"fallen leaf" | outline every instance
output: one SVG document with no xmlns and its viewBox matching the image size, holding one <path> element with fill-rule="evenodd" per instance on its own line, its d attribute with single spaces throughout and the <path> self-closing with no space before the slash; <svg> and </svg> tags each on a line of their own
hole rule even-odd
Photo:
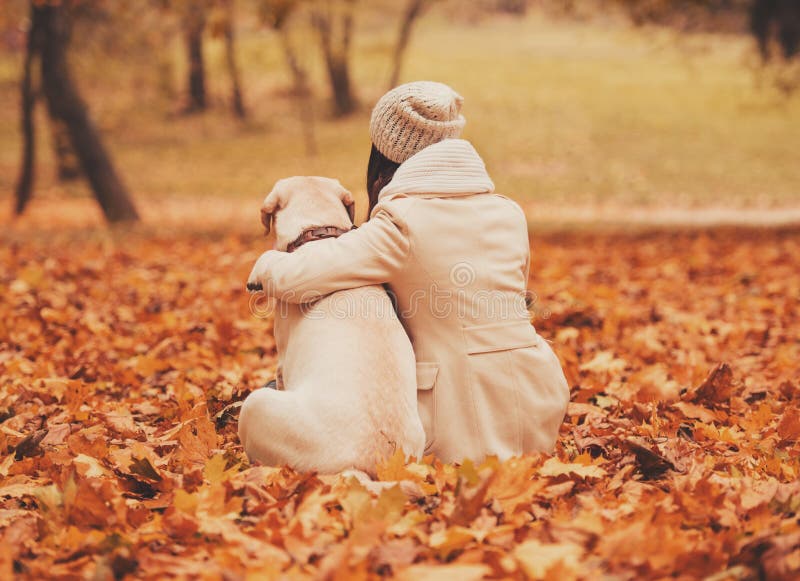
<svg viewBox="0 0 800 581">
<path fill-rule="evenodd" d="M 397 574 L 397 579 L 401 581 L 449 581 L 453 580 L 466 581 L 477 581 L 483 579 L 490 571 L 489 567 L 485 565 L 475 564 L 469 564 L 463 565 L 459 564 L 443 565 L 421 565 L 412 566 L 402 570 Z"/>
<path fill-rule="evenodd" d="M 606 472 L 602 467 L 595 465 L 588 465 L 572 463 L 565 463 L 556 458 L 551 458 L 544 463 L 539 471 L 539 475 L 552 477 L 563 476 L 577 477 L 581 479 L 601 479 L 606 476 Z"/>
<path fill-rule="evenodd" d="M 797 441 L 800 437 L 800 410 L 796 407 L 788 407 L 781 417 L 777 427 L 777 433 L 783 441 Z"/>
<path fill-rule="evenodd" d="M 575 574 L 580 570 L 580 559 L 585 551 L 581 547 L 573 544 L 544 544 L 537 540 L 528 540 L 514 549 L 513 554 L 528 577 L 533 579 L 558 578 L 563 578 L 563 576 L 553 577 L 557 570 L 563 575 L 564 571 Z"/>
</svg>

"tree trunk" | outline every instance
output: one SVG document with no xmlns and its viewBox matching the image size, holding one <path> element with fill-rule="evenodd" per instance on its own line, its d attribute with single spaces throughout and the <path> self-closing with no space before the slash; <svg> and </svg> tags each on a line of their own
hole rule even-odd
<svg viewBox="0 0 800 581">
<path fill-rule="evenodd" d="M 403 59 L 410 40 L 412 30 L 415 23 L 422 14 L 430 0 L 409 0 L 401 23 L 397 42 L 393 53 L 392 70 L 389 82 L 389 90 L 398 84 L 400 76 Z"/>
<path fill-rule="evenodd" d="M 113 222 L 138 220 L 139 216 L 126 188 L 119 177 L 95 127 L 88 114 L 87 108 L 71 79 L 66 56 L 69 38 L 67 17 L 63 3 L 54 5 L 33 3 L 35 18 L 39 19 L 44 39 L 41 54 L 42 85 L 50 116 L 64 123 L 67 129 L 73 149 L 79 159 L 82 171 L 87 178 L 94 194 L 108 221 Z"/>
<path fill-rule="evenodd" d="M 175 63 L 172 52 L 167 50 L 160 50 L 154 55 L 155 59 L 154 65 L 156 75 L 155 80 L 158 90 L 158 94 L 163 98 L 166 103 L 175 103 L 178 99 L 179 95 L 174 82 L 175 76 Z M 174 28 L 170 20 L 165 18 L 155 28 L 154 32 L 157 36 L 157 42 L 166 47 L 170 47 L 174 38 L 180 34 L 179 29 Z"/>
<path fill-rule="evenodd" d="M 76 180 L 81 176 L 80 167 L 80 163 L 71 145 L 68 128 L 61 120 L 51 118 L 49 123 L 57 169 L 56 170 L 58 179 L 63 182 Z"/>
<path fill-rule="evenodd" d="M 499 0 L 497 3 L 497 9 L 498 11 L 520 16 L 524 16 L 527 12 L 528 4 L 527 0 Z"/>
<path fill-rule="evenodd" d="M 779 39 L 783 52 L 784 59 L 791 60 L 800 53 L 800 3 L 796 0 L 782 0 L 777 20 L 779 25 Z"/>
<path fill-rule="evenodd" d="M 36 98 L 33 76 L 34 62 L 41 50 L 41 31 L 42 27 L 37 9 L 32 4 L 31 11 L 30 29 L 28 33 L 21 85 L 21 127 L 23 142 L 22 158 L 19 176 L 15 190 L 15 214 L 20 216 L 31 199 L 34 180 L 35 139 L 34 113 Z"/>
<path fill-rule="evenodd" d="M 186 18 L 186 44 L 189 67 L 188 74 L 188 101 L 185 112 L 189 113 L 205 110 L 207 103 L 205 81 L 205 66 L 203 52 L 203 33 L 205 26 L 205 8 L 197 4 L 192 4 L 189 8 Z"/>
<path fill-rule="evenodd" d="M 307 156 L 313 156 L 317 153 L 312 96 L 311 90 L 308 81 L 308 76 L 292 46 L 284 20 L 276 27 L 280 38 L 285 60 L 292 76 L 293 82 L 293 92 L 296 99 L 299 116 L 303 131 L 306 152 Z"/>
<path fill-rule="evenodd" d="M 327 62 L 327 67 L 333 93 L 336 116 L 343 116 L 347 115 L 355 110 L 358 105 L 352 90 L 349 71 L 349 67 L 347 62 L 339 59 L 335 59 Z"/>
<path fill-rule="evenodd" d="M 333 95 L 334 109 L 335 116 L 344 116 L 352 112 L 357 108 L 358 102 L 352 87 L 349 66 L 350 47 L 353 27 L 353 18 L 354 0 L 343 0 L 342 12 L 333 14 L 329 0 L 324 8 L 317 8 L 313 15 L 314 23 L 319 35 L 320 42 Z"/>
<path fill-rule="evenodd" d="M 796 0 L 755 0 L 751 8 L 750 17 L 750 29 L 758 44 L 759 50 L 763 61 L 768 61 L 770 57 L 769 45 L 774 33 L 780 46 L 784 58 L 790 60 L 800 52 L 800 3 Z"/>
<path fill-rule="evenodd" d="M 750 15 L 750 29 L 757 42 L 762 61 L 766 62 L 769 58 L 769 42 L 772 14 L 775 10 L 776 4 L 776 0 L 755 0 L 752 5 Z"/>
<path fill-rule="evenodd" d="M 282 26 L 278 31 L 284 58 L 292 77 L 293 85 L 293 91 L 297 94 L 304 94 L 310 92 L 308 80 L 308 74 L 301 64 L 299 59 L 292 45 L 286 28 Z"/>
<path fill-rule="evenodd" d="M 232 27 L 226 30 L 225 39 L 226 60 L 231 82 L 231 95 L 233 112 L 238 118 L 246 118 L 246 111 L 244 106 L 241 88 L 239 71 L 235 59 L 235 47 L 234 34 Z"/>
<path fill-rule="evenodd" d="M 240 118 L 246 118 L 246 111 L 244 106 L 241 88 L 240 75 L 236 60 L 235 47 L 234 12 L 234 0 L 225 0 L 225 7 L 226 11 L 225 18 L 224 40 L 225 44 L 225 57 L 231 83 L 231 90 L 232 106 L 234 114 Z"/>
</svg>

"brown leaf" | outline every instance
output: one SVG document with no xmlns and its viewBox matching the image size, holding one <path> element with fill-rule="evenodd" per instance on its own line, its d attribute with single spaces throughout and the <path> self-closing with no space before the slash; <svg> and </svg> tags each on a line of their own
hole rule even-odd
<svg viewBox="0 0 800 581">
<path fill-rule="evenodd" d="M 646 442 L 630 438 L 624 441 L 625 447 L 635 454 L 637 463 L 641 472 L 647 480 L 653 480 L 661 478 L 668 470 L 675 470 L 675 466 L 660 453 L 655 447 L 649 446 Z"/>
<path fill-rule="evenodd" d="M 47 445 L 52 445 L 54 446 L 62 444 L 71 433 L 71 428 L 69 424 L 59 424 L 49 428 L 45 437 L 41 440 L 40 445 L 44 446 Z"/>
<path fill-rule="evenodd" d="M 118 491 L 110 480 L 105 480 L 98 478 L 81 478 L 76 481 L 68 481 L 64 491 L 64 505 L 68 512 L 69 522 L 80 528 L 87 527 L 97 527 L 102 528 L 120 525 L 126 521 L 125 509 Z"/>
<path fill-rule="evenodd" d="M 172 537 L 182 540 L 191 538 L 199 531 L 200 525 L 196 517 L 179 510 L 168 510 L 162 520 L 165 532 Z"/>
<path fill-rule="evenodd" d="M 777 433 L 783 441 L 797 441 L 800 437 L 800 409 L 789 406 L 783 413 L 777 427 Z"/>
<path fill-rule="evenodd" d="M 178 453 L 183 460 L 189 463 L 200 464 L 204 464 L 213 451 L 217 446 L 217 436 L 214 426 L 206 414 L 188 421 L 184 424 L 178 433 L 177 438 L 180 445 Z"/>
<path fill-rule="evenodd" d="M 726 363 L 720 363 L 713 369 L 699 387 L 692 393 L 692 399 L 699 402 L 713 405 L 723 403 L 728 401 L 732 395 L 735 384 L 731 367 Z"/>
<path fill-rule="evenodd" d="M 490 571 L 489 567 L 485 565 L 475 564 L 471 564 L 427 565 L 421 564 L 411 566 L 400 571 L 396 578 L 400 581 L 450 581 L 457 579 L 460 581 L 477 581 L 484 578 Z"/>
<path fill-rule="evenodd" d="M 134 458 L 131 463 L 129 469 L 132 474 L 137 475 L 149 481 L 156 482 L 162 481 L 162 477 L 147 458 Z"/>
<path fill-rule="evenodd" d="M 520 564 L 527 577 L 534 579 L 564 579 L 576 575 L 580 569 L 579 561 L 584 552 L 583 548 L 572 543 L 552 544 L 544 544 L 537 540 L 531 540 L 523 543 L 514 549 L 513 554 Z"/>
<path fill-rule="evenodd" d="M 375 551 L 375 563 L 379 569 L 385 566 L 390 567 L 392 571 L 397 571 L 412 564 L 422 550 L 420 546 L 410 538 L 406 537 L 397 539 L 390 539 L 378 546 Z"/>
<path fill-rule="evenodd" d="M 556 458 L 551 458 L 544 463 L 539 472 L 543 476 L 563 476 L 576 477 L 582 479 L 600 479 L 606 476 L 606 471 L 600 466 L 590 464 L 568 463 L 562 462 Z"/>
<path fill-rule="evenodd" d="M 711 423 L 719 420 L 719 418 L 715 412 L 703 406 L 682 401 L 673 403 L 669 406 L 680 411 L 686 418 L 699 420 L 706 423 Z"/>
<path fill-rule="evenodd" d="M 29 435 L 17 444 L 15 451 L 15 459 L 19 461 L 25 458 L 41 454 L 42 452 L 40 444 L 47 434 L 49 430 L 36 430 L 35 432 Z"/>
<path fill-rule="evenodd" d="M 482 480 L 477 487 L 470 489 L 460 488 L 460 493 L 456 497 L 456 504 L 449 521 L 454 525 L 467 526 L 477 518 L 486 502 L 486 498 L 487 492 L 494 478 L 490 475 Z"/>
</svg>

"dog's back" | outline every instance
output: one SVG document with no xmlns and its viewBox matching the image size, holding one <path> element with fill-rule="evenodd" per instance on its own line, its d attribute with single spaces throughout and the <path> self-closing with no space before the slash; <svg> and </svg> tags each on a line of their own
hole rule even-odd
<svg viewBox="0 0 800 581">
<path fill-rule="evenodd" d="M 315 302 L 303 304 L 276 303 L 274 330 L 283 376 L 284 391 L 264 390 L 251 394 L 241 412 L 240 431 L 245 449 L 250 456 L 268 464 L 288 464 L 297 469 L 330 473 L 355 468 L 373 474 L 376 461 L 390 456 L 399 448 L 408 456 L 422 457 L 425 439 L 416 404 L 416 366 L 411 344 L 384 289 L 379 286 L 367 286 L 331 294 Z M 248 436 L 241 427 L 249 414 L 270 418 L 257 429 L 258 436 Z"/>
<path fill-rule="evenodd" d="M 420 457 L 424 444 L 424 435 L 416 406 L 416 366 L 411 344 L 384 289 L 379 286 L 367 286 L 331 294 L 313 303 L 302 305 L 279 304 L 275 321 L 275 336 L 282 363 L 284 383 L 288 391 L 302 392 L 325 404 L 320 410 L 326 429 L 346 429 L 353 438 L 348 444 L 356 455 L 373 464 L 376 457 L 387 456 L 400 447 L 408 454 Z"/>
<path fill-rule="evenodd" d="M 302 304 L 276 303 L 274 326 L 284 391 L 265 389 L 255 391 L 245 400 L 240 414 L 239 435 L 246 452 L 252 458 L 271 465 L 289 464 L 296 469 L 335 473 L 352 467 L 372 473 L 376 461 L 391 455 L 398 449 L 419 458 L 423 452 L 425 438 L 416 403 L 416 364 L 411 344 L 384 289 L 379 286 L 368 286 L 330 294 L 314 302 Z M 261 211 L 262 222 L 268 233 L 274 222 L 277 249 L 290 251 L 316 239 L 317 231 L 346 233 L 352 226 L 353 198 L 335 179 L 302 176 L 280 180 L 264 201 Z"/>
</svg>

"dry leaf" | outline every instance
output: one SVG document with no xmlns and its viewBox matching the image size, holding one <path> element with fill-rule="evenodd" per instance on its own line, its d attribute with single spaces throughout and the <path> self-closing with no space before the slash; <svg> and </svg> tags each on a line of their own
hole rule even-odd
<svg viewBox="0 0 800 581">
<path fill-rule="evenodd" d="M 606 477 L 606 471 L 599 466 L 562 462 L 556 458 L 551 458 L 545 462 L 538 473 L 543 476 L 574 476 L 583 479 L 600 479 Z"/>
<path fill-rule="evenodd" d="M 408 463 L 400 451 L 380 463 L 369 491 L 350 476 L 301 474 L 285 467 L 250 465 L 236 436 L 236 412 L 243 398 L 270 378 L 276 365 L 271 320 L 253 318 L 241 283 L 263 243 L 249 235 L 221 232 L 211 237 L 168 229 L 119 233 L 77 234 L 58 244 L 19 232 L 2 234 L 0 285 L 5 291 L 0 310 L 0 578 L 329 579 L 396 577 L 412 579 L 550 578 L 800 579 L 797 515 L 800 510 L 800 392 L 797 381 L 800 275 L 796 265 L 800 249 L 795 232 L 712 231 L 662 234 L 537 234 L 533 287 L 551 315 L 533 321 L 563 362 L 573 397 L 554 452 L 508 459 L 445 465 L 431 456 Z"/>
</svg>

